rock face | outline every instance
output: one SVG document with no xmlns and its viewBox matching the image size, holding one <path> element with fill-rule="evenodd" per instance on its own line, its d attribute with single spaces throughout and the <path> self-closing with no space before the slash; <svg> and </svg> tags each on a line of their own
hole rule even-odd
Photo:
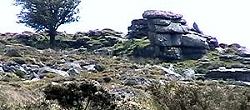
<svg viewBox="0 0 250 110">
<path fill-rule="evenodd" d="M 199 58 L 204 54 L 205 54 L 207 50 L 216 48 L 218 45 L 216 38 L 202 34 L 203 33 L 199 30 L 190 28 L 186 24 L 186 20 L 181 18 L 184 17 L 180 14 L 176 14 L 172 12 L 168 12 L 159 10 L 148 10 L 143 13 L 143 19 L 136 19 L 131 22 L 132 24 L 128 29 L 128 38 L 132 38 L 131 39 L 135 38 L 140 39 L 146 36 L 147 36 L 150 41 L 151 45 L 150 50 L 156 50 L 160 49 L 161 50 L 157 52 L 155 52 L 159 54 L 155 54 L 149 57 L 159 57 L 165 59 L 195 59 Z M 198 27 L 197 23 L 195 27 Z M 170 56 L 176 56 L 174 57 L 168 57 Z M 141 52 L 144 53 L 148 53 L 146 52 Z"/>
<path fill-rule="evenodd" d="M 129 34 L 128 38 L 142 38 L 148 35 L 148 31 L 147 22 L 145 19 L 134 19 L 136 20 L 132 20 L 131 24 L 133 24 L 129 27 L 128 28 L 128 34 Z"/>
<path fill-rule="evenodd" d="M 230 79 L 238 81 L 248 81 L 249 83 L 250 79 L 250 69 L 244 68 L 234 68 L 228 69 L 224 68 L 220 68 L 218 69 L 210 70 L 205 76 L 206 78 L 217 79 Z"/>
</svg>

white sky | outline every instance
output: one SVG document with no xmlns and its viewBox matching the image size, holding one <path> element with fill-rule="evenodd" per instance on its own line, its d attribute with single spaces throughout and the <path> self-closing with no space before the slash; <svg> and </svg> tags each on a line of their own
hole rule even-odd
<svg viewBox="0 0 250 110">
<path fill-rule="evenodd" d="M 156 9 L 170 11 L 177 13 L 183 14 L 185 19 L 186 19 L 190 25 L 194 21 L 198 24 L 202 31 L 209 35 L 214 36 L 218 38 L 219 42 L 232 43 L 239 43 L 244 46 L 250 47 L 250 12 L 249 14 L 250 6 L 250 0 L 82 0 L 80 7 L 80 18 L 81 16 L 80 22 L 64 25 L 58 30 L 65 31 L 71 33 L 78 31 L 86 31 L 92 29 L 112 28 L 118 31 L 127 32 L 127 28 L 130 24 L 131 20 L 138 18 L 142 18 L 143 11 L 151 9 Z M 0 3 L 0 33 L 9 32 L 21 32 L 27 30 L 33 30 L 24 26 L 25 25 L 16 24 L 17 19 L 16 15 L 19 11 L 19 7 L 12 6 L 13 0 L 1 0 Z"/>
</svg>

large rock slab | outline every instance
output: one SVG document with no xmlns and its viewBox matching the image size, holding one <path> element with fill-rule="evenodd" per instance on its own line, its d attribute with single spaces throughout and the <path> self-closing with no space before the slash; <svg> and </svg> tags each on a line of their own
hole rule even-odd
<svg viewBox="0 0 250 110">
<path fill-rule="evenodd" d="M 149 24 L 154 25 L 168 26 L 171 24 L 171 20 L 159 19 L 149 19 L 148 22 Z"/>
<path fill-rule="evenodd" d="M 250 57 L 250 49 L 244 48 L 246 49 L 241 49 L 239 53 L 240 56 L 245 57 Z"/>
<path fill-rule="evenodd" d="M 188 33 L 188 27 L 180 24 L 181 23 L 171 23 L 167 26 L 161 25 L 153 25 L 149 24 L 148 27 L 150 31 L 158 33 L 162 33 L 173 34 L 184 34 Z"/>
<path fill-rule="evenodd" d="M 194 48 L 189 48 L 191 47 L 187 48 L 183 47 L 181 49 L 182 54 L 181 52 L 182 56 L 182 59 L 198 59 L 202 57 L 206 52 L 207 54 L 207 50 L 206 49 Z"/>
<path fill-rule="evenodd" d="M 145 19 L 135 19 L 131 21 L 131 24 L 134 25 L 146 25 L 147 24 L 147 20 Z"/>
<path fill-rule="evenodd" d="M 180 46 L 181 44 L 182 35 L 180 34 L 159 34 L 151 32 L 150 32 L 148 37 L 149 37 L 150 40 L 152 44 L 160 46 L 169 46 L 167 47 L 176 46 Z"/>
<path fill-rule="evenodd" d="M 47 73 L 54 73 L 65 77 L 69 77 L 69 74 L 67 72 L 60 70 L 55 69 L 48 67 L 42 67 L 44 68 L 40 68 L 39 72 L 38 70 L 38 75 L 43 75 Z"/>
<path fill-rule="evenodd" d="M 205 76 L 206 78 L 213 79 L 220 79 L 227 80 L 229 79 L 239 81 L 250 81 L 250 69 L 242 68 L 234 68 L 228 69 L 224 68 L 220 68 L 218 69 L 210 70 Z"/>
<path fill-rule="evenodd" d="M 205 49 L 209 49 L 209 47 L 206 41 L 206 39 L 194 34 L 184 34 L 186 35 L 182 35 L 181 44 L 181 46 L 188 47 L 200 48 Z"/>
<path fill-rule="evenodd" d="M 155 18 L 168 19 L 173 20 L 180 19 L 184 16 L 180 14 L 176 14 L 174 13 L 169 11 L 155 10 L 148 10 L 144 12 L 142 16 L 144 17 L 142 18 L 155 19 Z"/>
<path fill-rule="evenodd" d="M 145 57 L 158 58 L 165 60 L 178 60 L 182 59 L 181 48 L 175 47 L 167 47 L 157 46 L 151 45 L 149 46 L 148 46 L 142 49 L 136 49 L 133 54 L 135 56 Z"/>
<path fill-rule="evenodd" d="M 208 49 L 209 47 L 207 43 L 206 42 L 205 38 L 203 38 L 197 35 L 191 34 L 184 34 L 186 35 L 178 34 L 161 34 L 149 32 L 149 36 L 148 36 L 152 44 L 160 46 L 165 46 L 172 47 L 170 46 L 177 47 L 185 47 L 185 48 L 187 47 L 203 49 Z"/>
</svg>

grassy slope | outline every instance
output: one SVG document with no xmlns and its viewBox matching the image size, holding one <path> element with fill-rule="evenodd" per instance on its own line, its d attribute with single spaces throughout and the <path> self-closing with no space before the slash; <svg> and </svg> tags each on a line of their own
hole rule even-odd
<svg viewBox="0 0 250 110">
<path fill-rule="evenodd" d="M 62 53 L 58 51 L 52 51 L 48 50 L 42 53 L 31 47 L 26 47 L 22 45 L 6 46 L 5 44 L 1 43 L 0 54 L 0 61 L 5 62 L 13 61 L 15 58 L 4 55 L 4 50 L 8 48 L 13 48 L 21 50 L 21 57 L 17 58 L 24 60 L 24 62 L 32 64 L 33 63 L 37 64 L 40 62 L 50 65 L 55 65 L 60 64 L 61 59 L 68 61 L 82 60 L 86 62 L 96 62 L 105 66 L 105 71 L 95 73 L 84 71 L 72 80 L 82 80 L 86 79 L 97 80 L 107 76 L 112 78 L 111 83 L 101 83 L 102 87 L 110 91 L 113 87 L 120 88 L 125 88 L 138 94 L 129 101 L 122 102 L 118 107 L 120 109 L 142 109 L 153 110 L 162 109 L 177 110 L 194 109 L 198 110 L 202 107 L 207 107 L 207 110 L 218 109 L 236 109 L 247 110 L 250 104 L 249 97 L 249 87 L 226 86 L 226 84 L 220 84 L 220 82 L 206 81 L 207 82 L 197 81 L 193 81 L 189 83 L 178 82 L 170 83 L 165 86 L 157 86 L 157 83 L 151 88 L 146 88 L 138 86 L 128 86 L 124 85 L 120 78 L 121 75 L 137 76 L 141 76 L 156 79 L 161 79 L 162 75 L 160 70 L 156 68 L 145 66 L 148 65 L 159 65 L 168 66 L 173 64 L 177 72 L 181 73 L 186 69 L 191 68 L 197 71 L 196 72 L 204 74 L 209 69 L 221 66 L 230 66 L 234 64 L 238 64 L 240 62 L 230 61 L 220 61 L 219 58 L 218 52 L 214 51 L 207 54 L 205 58 L 209 60 L 209 63 L 203 64 L 198 60 L 190 60 L 174 62 L 166 62 L 153 59 L 135 58 L 106 56 L 94 55 L 90 53 L 81 53 L 69 54 L 66 56 Z M 55 75 L 51 75 L 42 80 L 33 82 L 24 82 L 17 76 L 10 74 L 8 75 L 0 76 L 6 80 L 0 82 L 0 109 L 37 109 L 37 107 L 44 98 L 43 89 L 52 82 L 64 82 L 71 79 L 64 78 Z M 60 107 L 52 107 L 49 109 L 60 109 Z M 135 71 L 136 67 L 139 71 Z"/>
</svg>

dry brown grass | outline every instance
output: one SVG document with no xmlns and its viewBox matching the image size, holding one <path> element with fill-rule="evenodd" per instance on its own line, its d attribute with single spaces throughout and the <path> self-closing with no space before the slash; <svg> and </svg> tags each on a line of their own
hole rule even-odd
<svg viewBox="0 0 250 110">
<path fill-rule="evenodd" d="M 160 105 L 161 109 L 170 110 L 249 110 L 250 108 L 250 88 L 247 87 L 233 86 L 217 84 L 206 84 L 202 83 L 202 85 L 196 84 L 197 83 L 183 84 L 175 82 L 170 82 L 172 83 L 167 84 L 164 86 L 155 86 L 151 89 L 153 94 L 155 97 L 155 101 Z"/>
<path fill-rule="evenodd" d="M 39 92 L 28 89 L 25 88 L 19 85 L 15 84 L 9 84 L 5 83 L 5 84 L 1 82 L 0 87 L 0 109 L 2 109 L 1 106 L 4 106 L 9 107 L 13 109 L 17 107 L 25 106 L 27 104 L 35 104 L 39 99 L 41 96 L 41 94 Z"/>
</svg>

